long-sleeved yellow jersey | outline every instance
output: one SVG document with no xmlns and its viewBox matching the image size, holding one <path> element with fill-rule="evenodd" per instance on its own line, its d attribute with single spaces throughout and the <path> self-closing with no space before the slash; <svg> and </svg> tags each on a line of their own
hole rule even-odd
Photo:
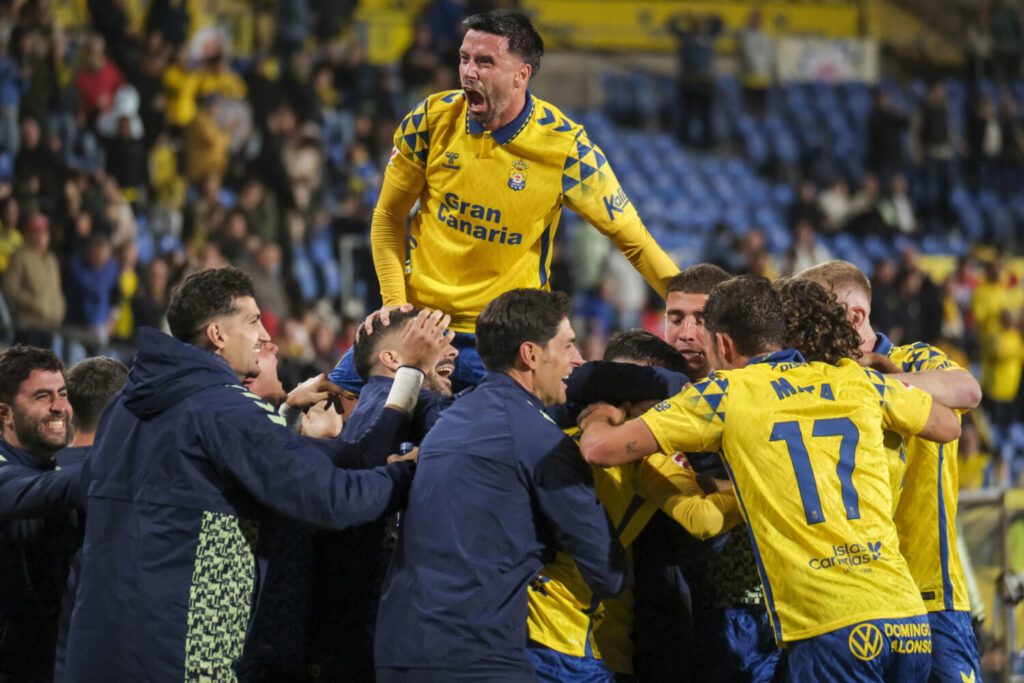
<svg viewBox="0 0 1024 683">
<path fill-rule="evenodd" d="M 507 290 L 526 287 L 548 289 L 553 241 L 563 205 L 569 207 L 610 238 L 653 287 L 663 296 L 669 279 L 679 270 L 646 230 L 599 147 L 591 143 L 582 126 L 570 120 L 554 106 L 527 93 L 525 108 L 515 120 L 493 132 L 487 131 L 469 117 L 463 91 L 437 93 L 420 102 L 398 127 L 371 233 L 374 259 L 385 305 L 411 302 L 417 306 L 442 309 L 452 315 L 452 330 L 474 332 L 476 316 L 488 302 Z M 394 190 L 419 196 L 419 208 L 412 220 L 409 236 L 405 239 L 405 216 L 394 211 Z"/>
</svg>

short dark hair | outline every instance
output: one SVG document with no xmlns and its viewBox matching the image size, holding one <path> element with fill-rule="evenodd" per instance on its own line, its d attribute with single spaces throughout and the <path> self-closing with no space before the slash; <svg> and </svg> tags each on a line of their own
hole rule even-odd
<svg viewBox="0 0 1024 683">
<path fill-rule="evenodd" d="M 511 290 L 490 301 L 479 315 L 476 322 L 476 349 L 487 370 L 503 372 L 513 367 L 518 356 L 520 347 L 525 342 L 532 342 L 544 346 L 556 335 L 562 320 L 568 317 L 571 310 L 571 300 L 565 293 L 523 288 Z"/>
<path fill-rule="evenodd" d="M 388 327 L 383 324 L 378 316 L 373 321 L 373 334 L 366 334 L 361 324 L 358 328 L 353 346 L 353 365 L 360 378 L 364 381 L 368 380 L 371 372 L 378 359 L 379 351 L 382 342 L 393 334 L 401 332 L 408 321 L 416 317 L 419 312 L 418 308 L 408 312 L 395 311 L 390 314 Z"/>
<path fill-rule="evenodd" d="M 95 431 L 102 413 L 110 399 L 124 386 L 129 371 L 126 365 L 117 359 L 106 357 L 92 357 L 79 362 L 68 371 L 66 381 L 69 401 L 73 410 L 72 421 L 76 430 L 88 432 Z"/>
<path fill-rule="evenodd" d="M 521 12 L 506 10 L 493 10 L 486 12 L 472 15 L 463 20 L 463 24 L 467 30 L 475 30 L 507 38 L 509 51 L 531 66 L 531 77 L 540 71 L 540 64 L 544 51 L 543 40 L 528 17 Z"/>
<path fill-rule="evenodd" d="M 632 329 L 615 333 L 609 340 L 603 356 L 603 360 L 627 359 L 635 361 L 646 361 L 651 365 L 686 374 L 687 368 L 682 356 L 675 348 L 656 335 L 646 330 L 640 329 Z"/>
<path fill-rule="evenodd" d="M 206 324 L 216 317 L 229 315 L 237 311 L 234 304 L 236 298 L 255 295 L 253 283 L 249 275 L 237 268 L 229 267 L 202 271 L 191 274 L 179 285 L 172 292 L 167 312 L 167 319 L 172 335 L 181 341 L 192 342 L 203 332 Z"/>
<path fill-rule="evenodd" d="M 712 336 L 719 332 L 728 334 L 740 354 L 753 357 L 774 348 L 784 347 L 786 330 L 784 313 L 781 297 L 766 277 L 752 275 L 744 275 L 732 278 L 718 285 L 711 293 L 705 305 L 703 314 L 705 327 Z"/>
<path fill-rule="evenodd" d="M 857 358 L 861 357 L 860 336 L 849 319 L 846 307 L 838 302 L 835 294 L 813 280 L 788 278 L 775 283 L 782 298 L 786 327 L 786 346 L 798 350 L 806 360 L 834 363 L 843 358 Z"/>
<path fill-rule="evenodd" d="M 64 368 L 60 359 L 52 350 L 37 347 L 22 345 L 17 345 L 0 352 L 0 402 L 12 405 L 22 383 L 36 370 L 59 372 L 63 373 Z"/>
<path fill-rule="evenodd" d="M 731 278 L 730 274 L 718 266 L 708 263 L 699 263 L 682 270 L 670 280 L 666 291 L 666 295 L 673 292 L 680 292 L 690 294 L 709 294 L 719 284 Z"/>
</svg>

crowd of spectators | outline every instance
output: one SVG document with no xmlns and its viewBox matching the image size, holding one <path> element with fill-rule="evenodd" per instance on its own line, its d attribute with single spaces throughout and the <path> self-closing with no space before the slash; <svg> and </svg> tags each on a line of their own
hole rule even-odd
<svg viewBox="0 0 1024 683">
<path fill-rule="evenodd" d="M 0 274 L 3 278 L 0 341 L 52 346 L 70 361 L 102 351 L 130 357 L 139 325 L 161 326 L 170 288 L 191 271 L 230 264 L 243 268 L 253 276 L 270 329 L 297 376 L 329 368 L 351 342 L 352 320 L 379 301 L 367 248 L 356 249 L 354 264 L 358 295 L 339 301 L 336 240 L 342 234 L 366 235 L 395 125 L 424 92 L 457 87 L 454 71 L 458 19 L 471 8 L 452 1 L 432 5 L 400 65 L 380 66 L 367 62 L 365 46 L 352 27 L 353 3 L 303 0 L 257 7 L 272 14 L 273 34 L 256 34 L 252 52 L 243 59 L 232 56 L 230 35 L 214 33 L 195 39 L 191 3 L 153 1 L 144 23 L 130 21 L 123 2 L 89 0 L 89 26 L 61 26 L 45 1 L 0 2 Z"/>
<path fill-rule="evenodd" d="M 90 0 L 91 25 L 62 27 L 44 1 L 0 2 L 0 342 L 54 346 L 69 362 L 101 352 L 130 357 L 139 325 L 162 326 L 170 289 L 192 270 L 233 264 L 253 276 L 269 330 L 281 347 L 283 376 L 293 380 L 330 367 L 350 344 L 355 320 L 380 302 L 368 249 L 358 240 L 345 278 L 355 286 L 342 292 L 338 280 L 338 237 L 366 237 L 396 123 L 426 93 L 458 87 L 455 69 L 459 18 L 485 7 L 448 0 L 429 4 L 403 57 L 394 65 L 372 65 L 352 22 L 352 4 L 304 0 L 273 5 L 275 32 L 256 36 L 252 53 L 234 58 L 228 35 L 194 41 L 188 3 L 153 1 L 145 23 L 129 21 L 122 2 Z M 755 227 L 737 236 L 723 223 L 707 234 L 702 258 L 736 273 L 786 275 L 843 253 L 838 235 L 876 236 L 906 248 L 874 264 L 875 308 L 880 328 L 893 338 L 945 342 L 981 370 L 993 422 L 1005 429 L 1019 418 L 1021 286 L 1000 256 L 965 256 L 946 282 L 933 282 L 920 267 L 914 244 L 924 235 L 959 229 L 950 199 L 958 185 L 1010 199 L 1017 193 L 1024 166 L 1024 122 L 1012 89 L 1020 74 L 1023 39 L 1019 12 L 999 0 L 968 17 L 967 95 L 961 112 L 952 110 L 942 78 L 932 79 L 911 110 L 895 106 L 885 89 L 877 89 L 865 131 L 865 173 L 855 178 L 810 164 L 797 169 L 788 220 L 793 244 L 785 253 L 771 253 L 764 231 Z M 641 324 L 656 330 L 658 309 L 642 282 L 617 287 L 615 258 L 602 263 L 607 276 L 586 276 L 587 248 L 564 239 L 556 246 L 552 284 L 577 295 L 587 358 L 600 354 L 601 341 L 616 329 Z M 723 26 L 712 16 L 675 19 L 670 29 L 680 38 L 682 123 L 686 142 L 698 148 L 713 148 L 714 43 Z M 775 54 L 761 14 L 755 11 L 736 36 L 744 111 L 757 118 L 771 111 Z M 995 287 L 1002 302 L 982 316 L 977 308 Z"/>
</svg>

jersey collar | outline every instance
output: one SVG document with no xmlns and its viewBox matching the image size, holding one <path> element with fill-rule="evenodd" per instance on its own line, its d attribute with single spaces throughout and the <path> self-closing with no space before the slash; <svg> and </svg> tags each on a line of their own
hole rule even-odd
<svg viewBox="0 0 1024 683">
<path fill-rule="evenodd" d="M 492 133 L 492 138 L 498 145 L 504 145 L 511 141 L 524 129 L 526 124 L 530 119 L 535 107 L 534 100 L 531 93 L 527 89 L 525 106 L 518 116 L 510 122 Z M 471 134 L 480 134 L 486 132 L 485 128 L 469 116 L 467 106 L 467 131 Z"/>
<path fill-rule="evenodd" d="M 881 332 L 876 332 L 876 342 L 873 351 L 884 356 L 888 356 L 892 353 L 894 346 L 889 338 Z"/>
<path fill-rule="evenodd" d="M 756 357 L 749 360 L 747 365 L 751 365 L 761 363 L 771 364 L 771 365 L 783 363 L 806 363 L 800 352 L 794 349 L 784 349 L 779 351 Z"/>
</svg>

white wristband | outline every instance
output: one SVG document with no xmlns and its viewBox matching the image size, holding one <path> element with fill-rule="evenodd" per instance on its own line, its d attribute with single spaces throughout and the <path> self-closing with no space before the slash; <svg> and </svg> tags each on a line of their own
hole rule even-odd
<svg viewBox="0 0 1024 683">
<path fill-rule="evenodd" d="M 281 404 L 278 411 L 279 415 L 285 419 L 288 428 L 295 432 L 301 431 L 301 422 L 303 415 L 302 409 L 290 405 L 286 402 Z"/>
<path fill-rule="evenodd" d="M 424 373 L 416 368 L 408 366 L 401 366 L 397 371 L 385 405 L 395 406 L 411 416 L 417 402 L 418 395 L 424 379 Z"/>
</svg>

